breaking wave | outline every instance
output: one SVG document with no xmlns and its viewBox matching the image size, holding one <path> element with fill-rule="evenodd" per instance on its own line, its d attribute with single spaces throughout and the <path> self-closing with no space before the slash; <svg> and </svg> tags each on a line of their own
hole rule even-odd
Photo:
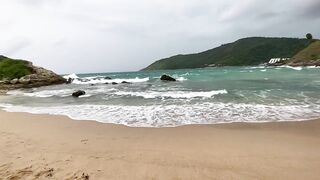
<svg viewBox="0 0 320 180">
<path fill-rule="evenodd" d="M 150 98 L 187 98 L 185 99 L 192 98 L 209 98 L 219 94 L 225 94 L 229 93 L 225 90 L 217 90 L 215 91 L 202 92 L 180 91 L 174 91 L 162 92 L 156 91 L 138 92 L 123 92 L 125 91 L 116 92 L 113 94 L 119 95 L 132 96 L 136 96 L 145 98 L 149 99 Z"/>
<path fill-rule="evenodd" d="M 74 105 L 42 107 L 13 106 L 8 104 L 0 104 L 6 111 L 13 112 L 27 112 L 37 114 L 42 114 L 65 115 L 73 119 L 80 120 L 95 120 L 104 123 L 110 123 L 121 124 L 134 127 L 172 127 L 191 124 L 212 124 L 238 122 L 256 122 L 302 120 L 310 119 L 319 117 L 320 113 L 319 106 L 312 107 L 308 105 L 274 106 L 269 105 L 247 104 L 217 103 L 203 103 L 191 105 L 187 104 L 179 105 L 164 105 L 142 106 L 99 105 Z"/>
</svg>

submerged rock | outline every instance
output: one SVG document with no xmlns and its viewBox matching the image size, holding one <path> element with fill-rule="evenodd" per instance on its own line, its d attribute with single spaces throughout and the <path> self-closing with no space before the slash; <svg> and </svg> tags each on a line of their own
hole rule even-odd
<svg viewBox="0 0 320 180">
<path fill-rule="evenodd" d="M 119 83 L 113 82 L 112 81 L 112 85 L 117 85 Z"/>
<path fill-rule="evenodd" d="M 110 80 L 113 78 L 107 77 L 103 78 L 105 79 Z"/>
<path fill-rule="evenodd" d="M 86 92 L 82 90 L 79 90 L 73 93 L 72 94 L 73 97 L 78 97 L 86 94 Z"/>
<path fill-rule="evenodd" d="M 175 81 L 177 80 L 167 75 L 162 75 L 160 79 L 163 81 Z"/>
<path fill-rule="evenodd" d="M 120 82 L 123 84 L 130 84 L 132 83 L 125 81 Z"/>
</svg>

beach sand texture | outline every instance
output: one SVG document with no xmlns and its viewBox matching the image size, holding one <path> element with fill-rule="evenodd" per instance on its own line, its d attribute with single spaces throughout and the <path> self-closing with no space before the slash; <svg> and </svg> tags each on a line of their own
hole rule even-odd
<svg viewBox="0 0 320 180">
<path fill-rule="evenodd" d="M 35 115 L 24 113 L 11 113 L 0 111 L 0 179 L 149 179 L 296 179 L 320 179 L 320 120 L 297 122 L 265 123 L 256 123 L 252 124 L 240 123 L 213 125 L 194 125 L 171 128 L 131 128 L 119 125 L 105 124 L 92 121 L 75 121 L 63 116 L 41 115 Z"/>
</svg>

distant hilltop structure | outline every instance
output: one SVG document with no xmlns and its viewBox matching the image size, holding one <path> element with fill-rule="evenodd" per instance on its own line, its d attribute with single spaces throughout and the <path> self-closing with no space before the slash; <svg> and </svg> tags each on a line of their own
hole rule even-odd
<svg viewBox="0 0 320 180">
<path fill-rule="evenodd" d="M 271 58 L 268 63 L 269 64 L 273 64 L 280 63 L 291 59 L 289 58 Z"/>
</svg>

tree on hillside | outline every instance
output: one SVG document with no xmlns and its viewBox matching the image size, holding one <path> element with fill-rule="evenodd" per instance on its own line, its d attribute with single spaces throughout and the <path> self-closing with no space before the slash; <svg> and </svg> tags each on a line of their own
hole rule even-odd
<svg viewBox="0 0 320 180">
<path fill-rule="evenodd" d="M 313 37 L 311 33 L 307 33 L 306 36 L 306 38 L 310 40 L 314 38 Z"/>
</svg>

